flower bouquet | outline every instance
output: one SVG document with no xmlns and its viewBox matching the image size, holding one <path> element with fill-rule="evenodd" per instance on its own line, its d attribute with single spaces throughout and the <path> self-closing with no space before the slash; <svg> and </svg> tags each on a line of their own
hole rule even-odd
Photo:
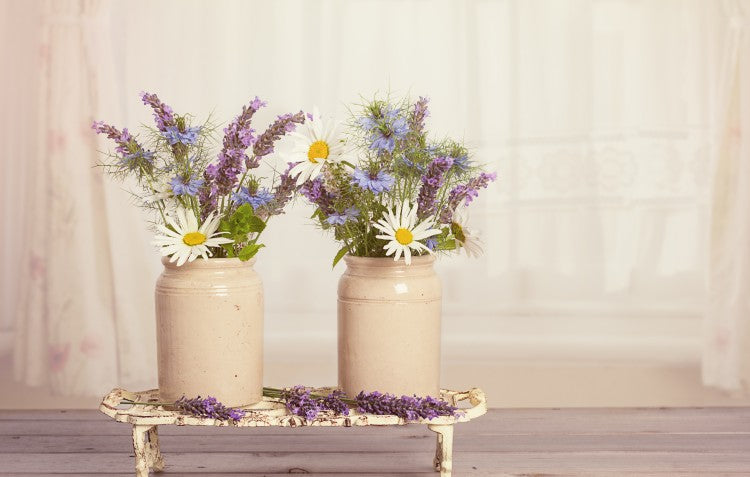
<svg viewBox="0 0 750 477">
<path fill-rule="evenodd" d="M 255 97 L 225 129 L 218 152 L 212 151 L 214 127 L 209 123 L 194 125 L 189 115 L 178 115 L 154 94 L 141 93 L 142 102 L 153 110 L 155 128 L 149 130 L 144 142 L 125 129 L 120 130 L 103 122 L 94 122 L 93 129 L 113 140 L 117 145 L 104 165 L 113 176 L 134 179 L 140 189 L 133 193 L 140 204 L 154 211 L 155 244 L 162 250 L 164 270 L 156 284 L 157 344 L 160 394 L 163 399 L 173 401 L 182 396 L 208 392 L 232 406 L 251 404 L 262 399 L 263 292 L 260 278 L 252 268 L 253 258 L 263 245 L 258 240 L 271 216 L 281 214 L 295 192 L 296 182 L 290 174 L 291 164 L 265 178 L 258 167 L 274 150 L 275 143 L 307 119 L 303 112 L 281 115 L 262 133 L 257 135 L 251 124 L 254 114 L 267 103 Z"/>
<path fill-rule="evenodd" d="M 415 102 L 377 98 L 356 108 L 343 137 L 308 138 L 308 160 L 294 167 L 302 169 L 300 191 L 315 207 L 313 218 L 319 227 L 332 233 L 341 246 L 333 261 L 334 266 L 343 258 L 348 264 L 338 286 L 339 385 L 350 396 L 378 390 L 399 395 L 438 395 L 439 389 L 441 284 L 433 269 L 434 253 L 465 251 L 468 256 L 478 256 L 483 250 L 476 232 L 468 228 L 466 208 L 496 177 L 471 160 L 467 148 L 453 139 L 433 140 L 426 132 L 425 120 L 428 115 L 428 99 L 421 97 Z M 343 150 L 334 160 L 327 156 L 323 163 L 316 151 L 331 149 L 334 144 Z M 329 131 L 312 118 L 307 127 Z"/>
<path fill-rule="evenodd" d="M 221 148 L 215 158 L 210 152 L 212 127 L 209 123 L 193 126 L 188 115 L 178 115 L 154 94 L 141 93 L 142 102 L 153 109 L 156 128 L 150 131 L 148 143 L 142 143 L 126 129 L 120 130 L 103 122 L 94 122 L 93 129 L 113 140 L 118 145 L 105 167 L 117 177 L 130 176 L 135 178 L 141 190 L 134 195 L 145 206 L 157 211 L 156 228 L 158 232 L 155 242 L 161 249 L 162 254 L 180 266 L 199 257 L 239 257 L 243 262 L 253 257 L 263 245 L 257 241 L 270 217 L 281 213 L 293 195 L 295 183 L 288 170 L 271 177 L 269 181 L 253 173 L 260 165 L 263 158 L 274 152 L 274 143 L 306 120 L 303 112 L 281 115 L 259 136 L 251 125 L 253 115 L 267 104 L 256 97 L 225 129 Z"/>
<path fill-rule="evenodd" d="M 316 208 L 313 216 L 322 229 L 332 231 L 335 239 L 343 245 L 334 259 L 334 266 L 345 255 L 364 257 L 392 256 L 397 261 L 403 256 L 406 264 L 410 264 L 412 255 L 421 255 L 438 251 L 456 251 L 462 249 L 470 256 L 477 256 L 483 251 L 477 233 L 467 227 L 466 208 L 484 187 L 497 178 L 494 173 L 487 173 L 470 159 L 468 150 L 461 144 L 451 139 L 432 141 L 425 130 L 425 119 L 428 115 L 427 98 L 421 98 L 412 105 L 406 100 L 395 103 L 376 99 L 361 106 L 348 126 L 346 156 L 357 157 L 356 164 L 340 157 L 320 164 L 312 159 L 307 164 L 302 162 L 295 168 L 304 170 L 300 177 L 303 181 L 300 191 Z M 331 144 L 317 140 L 309 145 L 312 156 L 318 144 Z"/>
</svg>

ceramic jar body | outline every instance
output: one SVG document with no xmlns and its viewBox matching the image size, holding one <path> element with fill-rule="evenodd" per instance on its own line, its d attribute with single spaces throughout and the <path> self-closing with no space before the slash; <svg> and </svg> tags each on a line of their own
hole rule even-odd
<svg viewBox="0 0 750 477">
<path fill-rule="evenodd" d="M 433 267 L 435 258 L 431 256 L 414 257 L 408 266 L 401 260 L 397 262 L 390 258 L 346 257 L 347 269 L 339 280 L 338 291 L 338 368 L 339 386 L 351 397 L 362 391 L 379 391 L 400 395 L 439 396 L 441 325 L 441 283 Z"/>
<path fill-rule="evenodd" d="M 170 402 L 182 397 L 213 396 L 227 406 L 240 406 L 255 403 L 262 399 L 263 375 L 263 290 L 260 278 L 253 268 L 254 259 L 243 263 L 238 259 L 198 259 L 178 267 L 163 258 L 164 270 L 156 282 L 156 310 L 158 367 L 160 399 Z"/>
</svg>

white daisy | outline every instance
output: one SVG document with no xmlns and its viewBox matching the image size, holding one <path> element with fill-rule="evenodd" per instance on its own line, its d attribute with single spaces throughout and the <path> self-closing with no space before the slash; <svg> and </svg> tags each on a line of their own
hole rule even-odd
<svg viewBox="0 0 750 477">
<path fill-rule="evenodd" d="M 466 207 L 460 207 L 455 211 L 451 225 L 451 231 L 455 239 L 458 246 L 465 251 L 467 256 L 471 258 L 477 258 L 483 254 L 483 243 L 477 231 L 467 227 L 469 218 Z"/>
<path fill-rule="evenodd" d="M 312 118 L 306 121 L 303 128 L 306 133 L 293 132 L 288 134 L 296 140 L 296 146 L 287 157 L 287 161 L 299 163 L 289 171 L 291 176 L 297 175 L 297 184 L 317 177 L 327 163 L 336 162 L 340 159 L 343 153 L 343 144 L 338 138 L 337 127 L 331 123 L 326 124 L 321 118 L 317 107 L 315 107 Z"/>
<path fill-rule="evenodd" d="M 394 260 L 397 261 L 403 253 L 405 262 L 408 266 L 411 262 L 411 250 L 432 253 L 426 246 L 418 241 L 442 233 L 439 229 L 432 228 L 433 222 L 428 218 L 417 225 L 417 205 L 410 206 L 409 201 L 404 201 L 403 204 L 396 204 L 395 215 L 391 208 L 382 214 L 384 218 L 371 225 L 384 233 L 375 237 L 389 242 L 384 247 L 387 256 L 395 253 Z"/>
<path fill-rule="evenodd" d="M 218 236 L 222 233 L 216 233 L 221 218 L 210 214 L 199 228 L 197 219 L 193 212 L 180 206 L 176 209 L 175 216 L 167 216 L 166 221 L 173 228 L 171 229 L 160 223 L 157 227 L 165 235 L 157 235 L 153 243 L 161 248 L 162 256 L 171 256 L 170 263 L 177 262 L 178 267 L 187 262 L 193 262 L 199 255 L 206 259 L 211 255 L 209 247 L 217 247 L 223 244 L 232 242 L 232 240 Z"/>
</svg>

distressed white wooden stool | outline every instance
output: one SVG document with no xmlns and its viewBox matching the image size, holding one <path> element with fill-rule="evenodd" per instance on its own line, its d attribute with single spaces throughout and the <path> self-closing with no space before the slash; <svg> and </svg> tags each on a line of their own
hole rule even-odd
<svg viewBox="0 0 750 477">
<path fill-rule="evenodd" d="M 360 413 L 352 409 L 349 416 L 340 415 L 326 412 L 311 420 L 290 414 L 283 403 L 271 398 L 265 398 L 259 403 L 244 408 L 246 416 L 236 422 L 197 417 L 166 409 L 160 406 L 134 404 L 122 405 L 123 400 L 146 403 L 159 401 L 158 390 L 131 392 L 116 388 L 103 398 L 100 409 L 103 413 L 119 422 L 133 425 L 133 443 L 135 459 L 136 477 L 148 477 L 150 469 L 160 473 L 164 468 L 164 461 L 159 448 L 158 425 L 237 427 L 258 427 L 275 426 L 284 427 L 317 426 L 344 427 L 373 425 L 380 426 L 415 424 L 426 424 L 430 430 L 437 434 L 437 445 L 434 467 L 441 477 L 451 477 L 452 466 L 453 424 L 461 422 L 466 422 L 487 413 L 485 394 L 478 388 L 465 392 L 442 390 L 441 399 L 461 408 L 461 414 L 456 417 L 440 417 L 430 420 L 408 421 L 393 415 L 379 415 Z M 314 393 L 327 394 L 334 388 L 319 388 Z M 460 406 L 468 404 L 469 408 Z"/>
</svg>

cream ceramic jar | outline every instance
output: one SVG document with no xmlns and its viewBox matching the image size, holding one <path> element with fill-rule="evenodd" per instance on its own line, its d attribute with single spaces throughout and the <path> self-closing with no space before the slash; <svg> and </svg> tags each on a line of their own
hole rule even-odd
<svg viewBox="0 0 750 477">
<path fill-rule="evenodd" d="M 339 386 L 351 397 L 362 391 L 379 391 L 400 395 L 439 396 L 441 325 L 441 284 L 433 266 L 435 260 L 433 256 L 412 257 L 411 265 L 405 265 L 404 260 L 394 261 L 391 257 L 379 258 L 344 256 L 347 268 L 339 280 L 338 291 L 338 370 Z"/>
<path fill-rule="evenodd" d="M 160 399 L 170 402 L 182 397 L 213 396 L 227 406 L 242 406 L 262 400 L 263 375 L 263 289 L 259 275 L 252 269 L 255 259 L 245 262 L 236 259 L 198 259 L 178 267 L 163 257 L 164 270 L 155 285 L 158 367 Z"/>
</svg>

